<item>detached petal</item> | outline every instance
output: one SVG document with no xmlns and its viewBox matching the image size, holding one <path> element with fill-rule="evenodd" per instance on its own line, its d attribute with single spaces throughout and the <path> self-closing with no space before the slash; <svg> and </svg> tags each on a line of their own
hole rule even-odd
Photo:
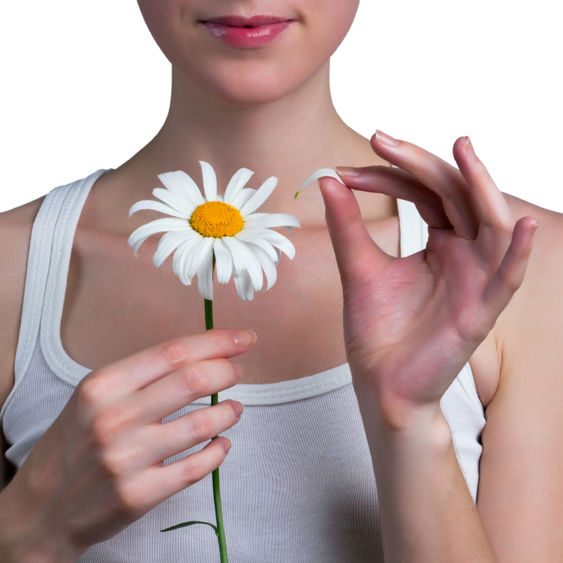
<svg viewBox="0 0 563 563">
<path fill-rule="evenodd" d="M 321 168 L 308 177 L 299 188 L 295 194 L 296 198 L 302 190 L 314 181 L 319 179 L 323 177 L 330 177 L 335 179 L 344 184 L 342 180 L 338 175 L 335 170 L 328 168 Z"/>
<path fill-rule="evenodd" d="M 237 195 L 240 190 L 242 190 L 248 181 L 254 173 L 253 171 L 246 168 L 241 168 L 233 175 L 225 191 L 223 201 L 226 203 L 231 204 L 231 203 Z"/>
<path fill-rule="evenodd" d="M 201 167 L 205 197 L 207 201 L 213 201 L 217 200 L 217 181 L 215 172 L 212 166 L 208 163 L 204 161 L 198 161 Z"/>
<path fill-rule="evenodd" d="M 261 206 L 272 193 L 277 185 L 278 179 L 272 176 L 266 180 L 249 200 L 240 209 L 240 211 L 243 216 L 252 213 Z"/>
</svg>

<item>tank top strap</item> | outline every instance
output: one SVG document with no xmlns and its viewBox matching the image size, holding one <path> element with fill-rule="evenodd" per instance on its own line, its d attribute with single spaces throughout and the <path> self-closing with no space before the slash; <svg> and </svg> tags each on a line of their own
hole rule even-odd
<svg viewBox="0 0 563 563">
<path fill-rule="evenodd" d="M 421 217 L 414 203 L 401 199 L 397 199 L 397 204 L 400 227 L 400 253 L 401 257 L 405 257 L 415 253 L 425 248 L 428 238 L 428 226 Z"/>
<path fill-rule="evenodd" d="M 17 386 L 25 374 L 37 343 L 38 336 L 51 338 L 53 325 L 59 330 L 71 252 L 76 228 L 82 208 L 92 185 L 106 170 L 101 169 L 78 181 L 52 189 L 44 198 L 33 224 L 30 240 L 21 319 L 15 362 L 15 386 Z M 45 324 L 49 325 L 45 331 Z"/>
</svg>

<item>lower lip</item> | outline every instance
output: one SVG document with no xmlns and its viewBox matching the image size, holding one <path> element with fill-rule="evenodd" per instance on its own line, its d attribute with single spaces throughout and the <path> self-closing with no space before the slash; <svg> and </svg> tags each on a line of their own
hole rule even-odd
<svg viewBox="0 0 563 563">
<path fill-rule="evenodd" d="M 285 21 L 281 22 L 249 28 L 224 25 L 211 22 L 203 22 L 204 27 L 214 36 L 220 39 L 225 43 L 231 46 L 241 48 L 253 48 L 265 46 L 271 42 L 283 32 L 293 21 Z"/>
</svg>

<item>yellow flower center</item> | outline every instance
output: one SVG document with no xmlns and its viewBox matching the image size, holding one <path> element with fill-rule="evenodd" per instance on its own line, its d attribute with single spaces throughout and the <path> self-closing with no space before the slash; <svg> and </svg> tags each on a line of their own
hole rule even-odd
<svg viewBox="0 0 563 563">
<path fill-rule="evenodd" d="M 205 237 L 221 238 L 225 236 L 233 236 L 243 229 L 244 221 L 240 212 L 237 208 L 223 202 L 217 201 L 211 201 L 202 204 L 197 207 L 192 214 L 189 222 L 192 228 Z"/>
</svg>

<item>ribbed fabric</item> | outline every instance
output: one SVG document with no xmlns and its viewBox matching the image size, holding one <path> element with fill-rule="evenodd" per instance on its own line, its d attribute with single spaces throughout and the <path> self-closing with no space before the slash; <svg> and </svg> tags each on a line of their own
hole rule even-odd
<svg viewBox="0 0 563 563">
<path fill-rule="evenodd" d="M 233 446 L 221 468 L 221 484 L 224 518 L 231 563 L 344 563 L 383 562 L 377 507 L 377 494 L 370 454 L 348 368 L 346 364 L 305 378 L 269 384 L 240 384 L 220 394 L 220 400 L 233 397 L 247 406 L 239 424 L 223 434 L 232 440 Z M 19 468 L 35 445 L 67 403 L 76 385 L 90 370 L 71 359 L 61 345 L 60 328 L 71 251 L 77 222 L 91 186 L 105 170 L 99 170 L 86 178 L 54 189 L 46 196 L 33 225 L 15 370 L 15 385 L 0 413 L 0 422 L 9 445 L 6 457 Z M 80 562 L 142 563 L 171 562 L 207 563 L 219 560 L 216 537 L 208 526 L 195 526 L 164 534 L 159 529 L 187 520 L 214 520 L 211 478 L 206 478 L 160 504 L 139 520 L 109 540 L 95 545 L 79 558 Z M 470 367 L 467 363 L 440 402 L 453 434 L 455 451 L 472 497 L 476 498 L 481 447 L 480 436 L 485 420 Z M 427 241 L 427 229 L 413 204 L 398 199 L 401 256 L 422 250 Z M 201 399 L 166 418 L 164 423 L 209 403 L 208 399 Z M 165 463 L 175 461 L 202 446 L 181 453 Z"/>
</svg>

